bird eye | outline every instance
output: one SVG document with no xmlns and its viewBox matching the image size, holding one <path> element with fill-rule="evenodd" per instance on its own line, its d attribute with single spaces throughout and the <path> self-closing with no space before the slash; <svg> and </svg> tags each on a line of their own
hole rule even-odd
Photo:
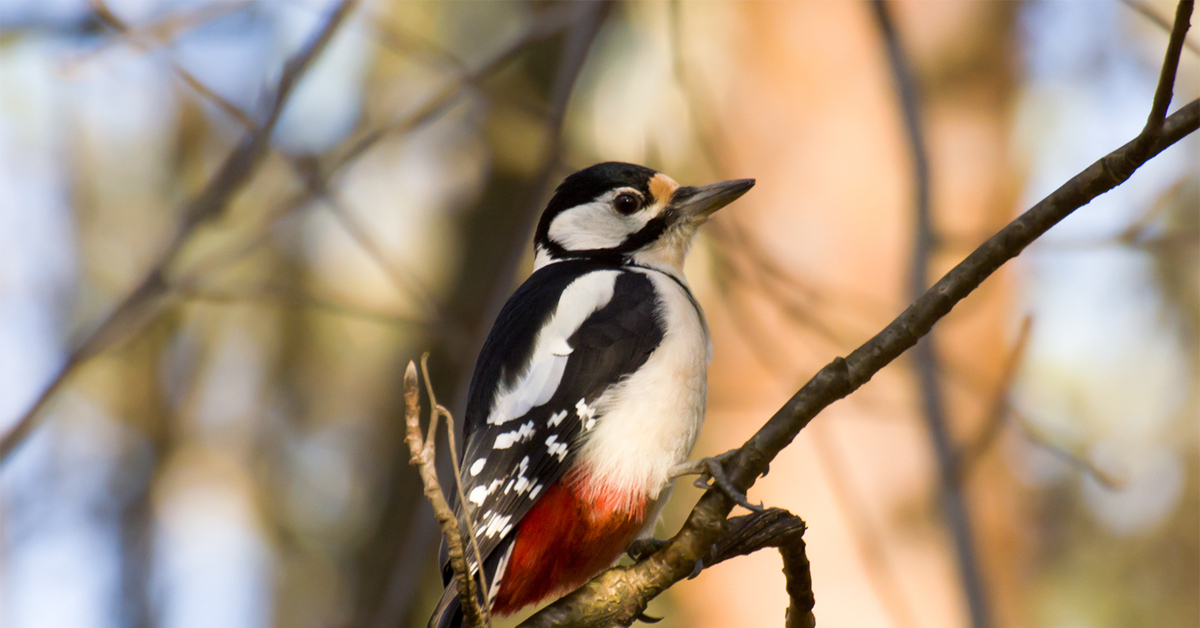
<svg viewBox="0 0 1200 628">
<path fill-rule="evenodd" d="M 640 203 L 638 198 L 634 195 L 630 193 L 622 193 L 615 198 L 613 202 L 614 208 L 620 213 L 624 215 L 628 215 L 633 213 L 639 209 Z"/>
</svg>

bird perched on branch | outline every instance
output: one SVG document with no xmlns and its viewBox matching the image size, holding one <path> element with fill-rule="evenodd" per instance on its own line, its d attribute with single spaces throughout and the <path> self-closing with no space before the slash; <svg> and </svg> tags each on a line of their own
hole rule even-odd
<svg viewBox="0 0 1200 628">
<path fill-rule="evenodd" d="M 714 212 L 743 195 L 755 184 L 750 178 L 688 188 L 649 168 L 609 161 L 567 176 L 553 195 L 535 231 L 535 271 L 507 301 L 485 343 L 473 374 L 464 424 L 461 483 L 466 502 L 457 504 L 460 520 L 470 519 L 482 558 L 485 604 L 495 615 L 508 615 L 526 606 L 572 590 L 614 563 L 634 540 L 651 532 L 675 476 L 696 466 L 685 465 L 703 422 L 711 345 L 704 316 L 683 275 L 683 261 L 697 229 Z M 429 626 L 447 628 L 462 624 L 458 594 L 448 562 L 442 562 L 445 591 Z M 477 567 L 473 552 L 467 551 L 473 572 Z"/>
</svg>

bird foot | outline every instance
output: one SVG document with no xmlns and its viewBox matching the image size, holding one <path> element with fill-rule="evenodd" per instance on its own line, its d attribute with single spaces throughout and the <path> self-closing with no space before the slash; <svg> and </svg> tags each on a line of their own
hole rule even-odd
<svg viewBox="0 0 1200 628">
<path fill-rule="evenodd" d="M 667 544 L 666 540 L 650 538 L 634 540 L 626 550 L 626 554 L 636 562 L 641 562 L 649 557 Z"/>
<path fill-rule="evenodd" d="M 733 486 L 724 472 L 723 465 L 734 457 L 736 451 L 731 451 L 712 457 L 708 457 L 683 463 L 673 468 L 670 475 L 674 478 L 686 475 L 700 475 L 693 484 L 699 488 L 707 490 L 715 488 L 719 489 L 739 505 L 749 510 L 757 512 L 764 510 L 763 504 L 754 505 L 749 502 L 745 494 Z M 712 478 L 712 485 L 706 482 L 705 477 Z"/>
</svg>

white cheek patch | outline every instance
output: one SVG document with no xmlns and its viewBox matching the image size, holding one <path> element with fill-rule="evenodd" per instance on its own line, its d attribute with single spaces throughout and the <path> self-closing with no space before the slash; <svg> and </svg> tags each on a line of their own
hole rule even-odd
<svg viewBox="0 0 1200 628">
<path fill-rule="evenodd" d="M 548 232 L 549 239 L 569 251 L 613 248 L 619 246 L 629 236 L 640 231 L 653 216 L 654 211 L 639 211 L 627 216 L 617 213 L 612 207 L 612 199 L 625 190 L 614 190 L 603 195 L 593 202 L 577 206 L 562 212 L 552 220 Z"/>
<path fill-rule="evenodd" d="M 512 388 L 501 388 L 497 393 L 487 420 L 489 424 L 500 425 L 524 415 L 531 409 L 547 403 L 558 388 L 567 362 L 572 351 L 567 341 L 592 313 L 608 304 L 612 297 L 618 271 L 606 270 L 588 273 L 575 280 L 564 289 L 554 314 L 538 334 L 530 362 Z M 523 441 L 521 430 L 515 430 L 502 441 L 498 438 L 495 447 Z M 556 415 L 549 418 L 552 424 L 563 419 Z"/>
</svg>

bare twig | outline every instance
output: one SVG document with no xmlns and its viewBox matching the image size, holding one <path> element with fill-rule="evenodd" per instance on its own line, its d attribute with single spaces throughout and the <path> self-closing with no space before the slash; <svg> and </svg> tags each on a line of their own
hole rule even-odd
<svg viewBox="0 0 1200 628">
<path fill-rule="evenodd" d="M 233 197 L 257 171 L 266 156 L 272 131 L 295 86 L 356 4 L 355 0 L 342 0 L 310 41 L 285 64 L 283 73 L 270 99 L 270 106 L 263 122 L 246 134 L 202 191 L 183 208 L 183 218 L 174 235 L 156 262 L 133 290 L 79 343 L 30 408 L 0 440 L 0 463 L 8 460 L 11 453 L 36 424 L 44 407 L 78 366 L 115 343 L 143 328 L 157 313 L 162 304 L 160 298 L 168 292 L 167 270 L 197 225 L 221 215 Z"/>
<path fill-rule="evenodd" d="M 427 366 L 429 354 L 425 352 L 421 359 L 421 372 L 425 380 L 427 396 L 429 397 L 431 407 L 446 421 L 449 454 L 452 464 L 458 503 L 462 505 L 462 512 L 460 524 L 465 528 L 475 558 L 479 583 L 479 589 L 486 596 L 489 591 L 487 580 L 482 568 L 483 558 L 477 542 L 477 538 L 472 519 L 468 511 L 469 503 L 462 488 L 460 463 L 455 440 L 455 428 L 452 414 L 444 407 L 437 403 Z M 484 607 L 483 612 L 485 622 L 489 620 L 488 608 Z M 431 431 L 433 425 L 431 419 Z"/>
<path fill-rule="evenodd" d="M 956 305 L 996 271 L 1054 225 L 1096 197 L 1123 183 L 1145 162 L 1200 127 L 1200 101 L 1193 101 L 1156 125 L 1149 125 L 1140 136 L 1092 164 L 987 240 L 935 284 L 873 338 L 844 358 L 837 358 L 823 368 L 760 428 L 735 454 L 726 467 L 728 478 L 742 491 L 748 490 L 769 464 L 822 409 L 854 392 L 913 345 Z M 630 623 L 644 610 L 648 601 L 693 572 L 697 562 L 725 535 L 734 501 L 720 491 L 706 491 L 679 532 L 654 554 L 634 566 L 612 568 L 542 610 L 521 625 L 525 628 L 560 626 L 597 627 Z M 1165 66 L 1176 63 L 1192 5 L 1189 1 L 1179 13 L 1166 59 L 1163 72 L 1173 77 L 1174 69 Z M 1169 96 L 1161 81 L 1156 101 Z"/>
<path fill-rule="evenodd" d="M 482 604 L 476 582 L 470 575 L 470 568 L 464 552 L 464 546 L 458 521 L 448 503 L 437 479 L 435 456 L 435 435 L 440 412 L 436 406 L 432 407 L 428 436 L 423 438 L 420 423 L 420 394 L 416 366 L 411 360 L 404 375 L 404 393 L 406 413 L 406 443 L 410 451 L 410 463 L 417 468 L 422 481 L 424 494 L 431 504 L 445 540 L 452 568 L 457 582 L 466 625 L 472 628 L 489 625 L 487 613 Z"/>
<path fill-rule="evenodd" d="M 912 355 L 917 374 L 919 396 L 933 445 L 939 476 L 944 518 L 953 538 L 961 581 L 969 612 L 971 624 L 974 628 L 986 628 L 991 625 L 986 592 L 974 545 L 971 520 L 960 475 L 956 471 L 955 447 L 951 440 L 941 381 L 935 335 L 931 333 L 918 341 Z M 910 298 L 917 299 L 927 288 L 930 260 L 936 246 L 931 205 L 930 169 L 921 116 L 918 88 L 886 0 L 874 0 L 871 5 L 885 44 L 887 55 L 899 97 L 909 149 L 913 163 L 915 231 L 910 283 Z"/>
</svg>

